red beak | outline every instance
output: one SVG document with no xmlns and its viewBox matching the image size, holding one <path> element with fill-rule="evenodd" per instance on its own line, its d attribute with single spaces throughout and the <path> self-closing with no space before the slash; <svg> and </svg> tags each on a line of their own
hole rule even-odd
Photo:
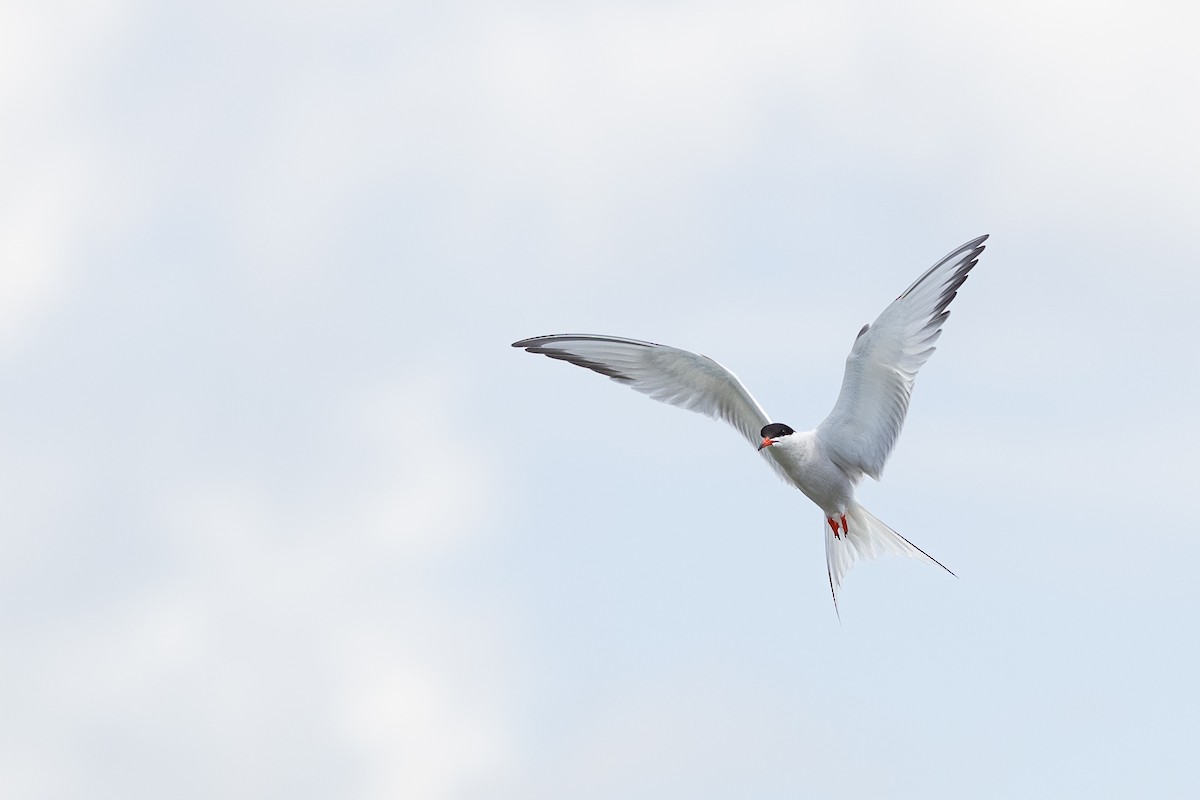
<svg viewBox="0 0 1200 800">
<path fill-rule="evenodd" d="M 759 451 L 774 444 L 776 442 L 770 438 L 764 438 L 761 444 L 759 445 L 758 450 Z"/>
</svg>

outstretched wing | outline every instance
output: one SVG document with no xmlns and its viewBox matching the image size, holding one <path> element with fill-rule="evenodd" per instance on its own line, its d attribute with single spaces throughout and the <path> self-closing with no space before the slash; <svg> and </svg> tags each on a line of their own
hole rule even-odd
<svg viewBox="0 0 1200 800">
<path fill-rule="evenodd" d="M 906 414 L 916 374 L 933 352 L 949 312 L 947 308 L 983 251 L 985 234 L 959 247 L 928 270 L 882 312 L 876 321 L 860 332 L 847 359 L 844 377 L 839 396 L 831 413 L 815 431 L 830 457 L 844 469 L 878 479 L 900 433 Z"/>
<path fill-rule="evenodd" d="M 689 351 L 644 341 L 616 337 L 582 334 L 563 334 L 536 337 L 515 342 L 513 346 L 593 370 L 654 399 L 727 422 L 756 448 L 761 442 L 760 430 L 770 422 L 766 412 L 732 373 L 712 359 Z M 778 466 L 773 458 L 766 458 L 778 471 Z"/>
</svg>

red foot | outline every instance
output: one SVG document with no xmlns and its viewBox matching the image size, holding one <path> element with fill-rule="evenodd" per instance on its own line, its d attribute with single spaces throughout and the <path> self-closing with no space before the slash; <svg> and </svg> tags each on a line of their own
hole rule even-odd
<svg viewBox="0 0 1200 800">
<path fill-rule="evenodd" d="M 845 514 L 841 515 L 841 523 L 842 529 L 844 533 L 848 534 L 848 526 Z"/>
<path fill-rule="evenodd" d="M 840 539 L 839 529 L 837 521 L 830 517 L 827 521 L 831 528 L 836 539 Z M 845 519 L 843 515 L 842 521 L 843 527 L 845 524 Z"/>
</svg>

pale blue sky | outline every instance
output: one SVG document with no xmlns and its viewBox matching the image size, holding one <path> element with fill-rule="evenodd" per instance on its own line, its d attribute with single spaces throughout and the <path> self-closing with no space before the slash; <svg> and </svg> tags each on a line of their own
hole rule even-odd
<svg viewBox="0 0 1200 800">
<path fill-rule="evenodd" d="M 38 798 L 933 798 L 1191 796 L 1198 705 L 1197 584 L 1195 297 L 1200 294 L 1197 10 L 1186 3 L 471 3 L 112 2 L 0 6 L 0 796 Z M 508 348 L 516 338 L 573 330 L 651 339 L 707 353 L 736 371 L 776 420 L 808 429 L 829 411 L 853 335 L 934 260 L 981 232 L 993 235 L 916 387 L 908 422 L 882 482 L 861 488 L 864 504 L 961 576 L 895 558 L 859 565 L 843 584 L 841 626 L 828 599 L 820 511 L 773 476 L 734 432 L 583 372 Z"/>
</svg>

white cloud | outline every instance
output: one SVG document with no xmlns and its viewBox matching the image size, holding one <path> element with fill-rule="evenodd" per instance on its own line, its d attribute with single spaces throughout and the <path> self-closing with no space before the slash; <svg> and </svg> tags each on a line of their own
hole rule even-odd
<svg viewBox="0 0 1200 800">
<path fill-rule="evenodd" d="M 126 208 L 126 188 L 105 161 L 107 154 L 99 141 L 92 81 L 110 65 L 128 17 L 125 3 L 72 3 L 51 5 L 8 4 L 0 30 L 0 102 L 5 118 L 0 135 L 0 354 L 27 346 L 30 339 L 77 282 L 78 272 L 107 241 Z"/>
<path fill-rule="evenodd" d="M 49 787 L 54 794 L 75 795 L 102 787 L 127 797 L 304 795 L 376 797 L 448 798 L 505 767 L 508 731 L 503 698 L 507 676 L 506 611 L 491 597 L 447 594 L 441 581 L 484 532 L 471 509 L 492 507 L 497 483 L 487 439 L 477 436 L 465 467 L 431 444 L 454 424 L 452 394 L 436 380 L 416 379 L 383 392 L 350 393 L 336 443 L 313 442 L 315 458 L 327 445 L 347 449 L 366 461 L 367 484 L 348 483 L 308 497 L 270 487 L 219 465 L 194 464 L 181 483 L 160 496 L 138 496 L 146 476 L 129 474 L 116 489 L 156 522 L 154 536 L 163 552 L 151 573 L 132 563 L 95 600 L 65 595 L 62 608 L 28 609 L 43 621 L 9 638 L 8 693 L 22 693 L 3 735 L 10 739 L 20 727 L 22 768 L 5 771 L 4 783 L 14 792 Z M 178 775 L 200 771 L 204 776 L 181 791 Z M 72 764 L 53 777 L 41 772 L 51 764 Z M 230 477 L 205 476 L 211 466 Z"/>
<path fill-rule="evenodd" d="M 458 680 L 462 667 L 430 660 L 428 652 L 414 653 L 411 644 L 384 643 L 377 631 L 359 631 L 339 642 L 339 649 L 347 665 L 335 723 L 365 769 L 362 798 L 450 798 L 490 781 L 503 772 L 513 754 L 508 749 L 509 735 L 496 718 L 495 698 L 481 698 Z M 491 662 L 491 656 L 482 648 L 470 655 L 481 660 L 476 669 Z"/>
<path fill-rule="evenodd" d="M 498 506 L 497 472 L 487 434 L 469 420 L 452 418 L 443 410 L 457 407 L 449 386 L 429 377 L 413 379 L 372 396 L 350 415 L 360 437 L 371 443 L 377 457 L 367 475 L 360 507 L 364 516 L 353 525 L 385 549 L 394 549 L 406 557 L 425 557 L 438 552 L 452 552 L 468 544 L 463 537 L 480 531 L 488 509 Z"/>
</svg>

